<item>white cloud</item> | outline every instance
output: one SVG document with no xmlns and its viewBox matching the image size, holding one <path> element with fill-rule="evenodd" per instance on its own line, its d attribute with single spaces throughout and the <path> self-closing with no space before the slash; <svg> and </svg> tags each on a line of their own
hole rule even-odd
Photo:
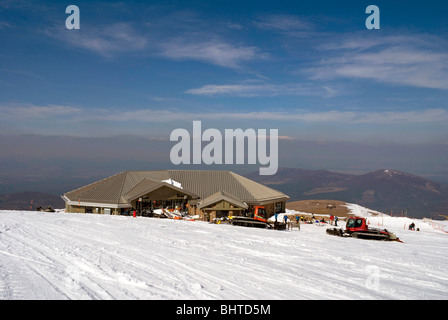
<svg viewBox="0 0 448 320">
<path fill-rule="evenodd" d="M 130 23 L 116 23 L 111 25 L 106 25 L 102 27 L 82 26 L 80 30 L 68 33 L 64 30 L 57 29 L 47 30 L 46 34 L 72 46 L 84 49 L 95 53 L 107 58 L 111 58 L 121 53 L 142 52 L 147 56 L 158 57 L 179 61 L 192 60 L 199 61 L 223 67 L 236 69 L 242 67 L 243 63 L 267 58 L 268 55 L 255 46 L 237 45 L 223 40 L 217 35 L 206 31 L 190 32 L 179 31 L 175 36 L 150 26 L 145 26 L 146 33 L 135 29 Z"/>
<path fill-rule="evenodd" d="M 308 69 L 314 80 L 324 80 L 340 78 L 351 78 L 370 79 L 384 83 L 425 88 L 448 89 L 448 48 L 445 42 L 441 40 L 435 45 L 433 36 L 421 35 L 415 35 L 414 37 L 398 36 L 370 39 L 343 39 L 338 43 L 334 42 L 318 47 L 322 51 L 327 51 L 331 57 L 326 59 L 322 59 L 317 66 Z"/>
<path fill-rule="evenodd" d="M 443 123 L 448 122 L 448 111 L 443 109 L 428 109 L 416 111 L 365 112 L 343 111 L 334 110 L 318 112 L 299 110 L 283 111 L 285 112 L 275 111 L 228 112 L 187 112 L 180 110 L 164 110 L 142 109 L 144 110 L 123 111 L 111 112 L 106 110 L 96 111 L 86 116 L 86 120 L 103 121 L 136 121 L 153 123 L 168 122 L 181 122 L 197 120 L 247 120 L 293 122 L 322 123 L 333 123 L 350 125 L 353 124 L 383 124 L 400 125 L 424 123 Z"/>
<path fill-rule="evenodd" d="M 216 84 L 209 85 L 205 85 L 201 87 L 188 90 L 185 92 L 193 95 L 210 96 L 232 96 L 245 97 L 268 96 L 272 97 L 281 95 L 298 96 L 332 96 L 336 94 L 338 90 L 325 86 L 319 87 L 306 85 L 299 83 L 276 84 L 261 82 L 249 82 L 245 82 L 236 84 L 214 85 Z"/>
<path fill-rule="evenodd" d="M 163 57 L 178 60 L 195 60 L 209 63 L 223 67 L 232 68 L 237 68 L 241 67 L 241 63 L 265 58 L 268 56 L 262 53 L 258 48 L 251 46 L 238 46 L 219 40 L 210 40 L 198 41 L 190 37 L 187 39 L 182 39 L 178 38 L 160 44 L 160 53 Z"/>
<path fill-rule="evenodd" d="M 126 52 L 138 51 L 146 48 L 148 41 L 145 36 L 140 34 L 132 28 L 130 24 L 126 23 L 115 23 L 117 24 L 105 25 L 102 27 L 95 27 L 82 25 L 80 29 L 75 32 L 66 32 L 66 30 L 47 30 L 46 34 L 71 45 L 77 47 L 87 50 L 108 58 L 112 57 L 119 53 Z"/>
<path fill-rule="evenodd" d="M 448 123 L 448 110 L 436 108 L 410 111 L 388 111 L 382 112 L 344 111 L 334 110 L 313 112 L 305 110 L 271 111 L 231 112 L 214 112 L 186 111 L 178 109 L 141 109 L 128 111 L 101 109 L 84 109 L 76 107 L 61 105 L 48 105 L 42 106 L 36 105 L 25 104 L 21 105 L 0 105 L 0 110 L 3 119 L 12 120 L 25 120 L 56 119 L 75 122 L 80 121 L 119 121 L 124 122 L 133 121 L 152 123 L 201 120 L 248 120 L 319 123 L 331 122 L 341 124 L 406 124 L 429 123 Z"/>
</svg>

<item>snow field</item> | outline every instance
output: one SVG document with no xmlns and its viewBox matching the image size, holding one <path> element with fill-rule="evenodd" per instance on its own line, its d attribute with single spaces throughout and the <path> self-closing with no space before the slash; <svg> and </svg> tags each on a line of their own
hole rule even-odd
<svg viewBox="0 0 448 320">
<path fill-rule="evenodd" d="M 435 230 L 419 219 L 414 222 L 423 231 L 417 232 L 404 229 L 401 218 L 383 218 L 384 227 L 396 233 L 406 243 L 373 241 L 327 236 L 324 227 L 313 225 L 302 225 L 301 230 L 281 231 L 247 228 L 179 220 L 85 214 L 18 211 L 0 211 L 0 299 L 257 299 L 448 299 L 448 276 L 446 269 L 448 262 L 448 234 Z"/>
</svg>

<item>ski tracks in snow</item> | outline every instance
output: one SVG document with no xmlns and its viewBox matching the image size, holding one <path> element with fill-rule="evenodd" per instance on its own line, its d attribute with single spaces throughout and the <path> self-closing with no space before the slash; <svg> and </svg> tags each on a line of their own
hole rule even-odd
<svg viewBox="0 0 448 320">
<path fill-rule="evenodd" d="M 326 236 L 325 229 L 312 225 L 304 225 L 301 231 L 279 231 L 237 227 L 196 222 L 98 215 L 1 211 L 0 216 L 0 299 L 258 299 L 435 299 L 447 297 L 448 279 L 445 274 L 447 242 L 445 234 L 401 231 L 407 243 L 389 243 Z"/>
<path fill-rule="evenodd" d="M 1 259 L 0 266 L 0 298 L 5 299 L 105 299 L 122 298 L 124 293 L 125 297 L 133 297 L 127 294 L 125 287 L 142 285 L 137 281 L 122 271 L 111 269 L 104 269 L 102 259 L 110 260 L 105 266 L 117 265 L 118 257 L 114 262 L 110 261 L 114 256 L 114 249 L 108 255 L 100 241 L 98 235 L 84 233 L 77 223 L 75 228 L 66 225 L 66 220 L 47 221 L 42 213 L 41 219 L 33 219 L 32 221 L 22 220 L 19 227 L 5 225 L 4 218 L 0 238 L 0 256 L 5 256 L 9 259 Z M 118 292 L 118 296 L 115 288 L 117 283 L 126 284 Z M 11 224 L 18 219 L 12 219 Z"/>
<path fill-rule="evenodd" d="M 47 219 L 48 214 L 34 214 L 36 218 L 29 220 L 19 213 L 13 219 L 1 215 L 0 254 L 0 299 L 167 299 L 171 298 L 186 299 L 193 297 L 208 299 L 219 298 L 226 289 L 229 297 L 238 296 L 250 298 L 251 292 L 244 293 L 239 283 L 220 279 L 220 276 L 198 268 L 197 265 L 210 266 L 215 258 L 203 256 L 203 248 L 198 251 L 187 252 L 180 249 L 188 246 L 197 247 L 182 239 L 166 239 L 162 236 L 155 239 L 149 244 L 147 239 L 129 230 L 124 233 L 131 235 L 122 244 L 117 239 L 124 240 L 119 235 L 121 229 L 133 224 L 128 218 L 118 217 L 116 229 L 105 226 L 98 218 L 105 218 L 92 215 L 79 218 L 65 215 L 58 219 Z M 222 262 L 218 258 L 215 268 L 219 269 Z M 118 223 L 125 223 L 122 228 Z M 154 250 L 147 250 L 149 245 Z"/>
</svg>

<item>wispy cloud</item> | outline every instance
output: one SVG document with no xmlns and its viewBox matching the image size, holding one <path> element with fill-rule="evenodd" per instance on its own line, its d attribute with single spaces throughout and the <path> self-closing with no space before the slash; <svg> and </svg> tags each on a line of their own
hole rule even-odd
<svg viewBox="0 0 448 320">
<path fill-rule="evenodd" d="M 319 49 L 329 53 L 330 58 L 322 59 L 317 66 L 308 69 L 314 80 L 324 80 L 340 78 L 348 78 L 371 79 L 382 83 L 425 88 L 448 89 L 448 47 L 445 41 L 439 38 L 438 45 L 434 45 L 434 35 L 430 38 L 426 35 L 414 35 L 413 37 L 403 36 L 394 36 L 371 39 L 363 39 L 359 41 L 343 39 L 338 43 L 334 42 L 319 46 Z"/>
<path fill-rule="evenodd" d="M 254 25 L 258 27 L 258 28 L 272 30 L 282 32 L 292 32 L 304 30 L 309 30 L 314 29 L 314 24 L 304 19 L 294 15 L 281 14 L 267 15 L 260 18 L 254 21 Z"/>
<path fill-rule="evenodd" d="M 6 9 L 19 8 L 29 7 L 32 5 L 32 1 L 26 0 L 2 0 L 0 3 L 0 9 L 2 8 Z"/>
<path fill-rule="evenodd" d="M 84 26 L 75 32 L 67 32 L 62 29 L 47 29 L 46 34 L 66 44 L 86 50 L 107 58 L 112 58 L 120 54 L 132 52 L 140 52 L 149 57 L 155 57 L 179 61 L 198 61 L 227 68 L 238 69 L 242 67 L 244 63 L 265 59 L 269 56 L 257 47 L 241 44 L 236 44 L 231 41 L 224 40 L 217 34 L 206 31 L 183 31 L 167 33 L 160 30 L 160 25 L 157 29 L 147 25 L 141 28 L 137 28 L 130 23 L 117 23 L 100 27 Z"/>
<path fill-rule="evenodd" d="M 247 62 L 267 58 L 266 54 L 256 47 L 252 46 L 239 46 L 220 40 L 198 40 L 191 37 L 187 39 L 176 38 L 160 44 L 160 55 L 166 58 L 182 61 L 183 60 L 194 60 L 209 63 L 223 67 L 232 68 L 240 68 L 243 62 Z"/>
<path fill-rule="evenodd" d="M 448 111 L 443 109 L 425 109 L 427 110 L 409 111 L 398 111 L 376 112 L 333 111 L 315 112 L 292 114 L 290 115 L 291 119 L 301 120 L 308 122 L 335 122 L 349 124 L 405 124 L 428 123 L 442 123 L 448 120 Z"/>
<path fill-rule="evenodd" d="M 85 109 L 77 107 L 62 105 L 46 105 L 42 106 L 36 105 L 25 104 L 21 105 L 0 105 L 0 110 L 3 119 L 12 120 L 20 120 L 63 119 L 67 121 L 106 121 L 135 122 L 135 121 L 152 123 L 201 120 L 250 120 L 294 122 L 324 123 L 329 122 L 343 124 L 406 124 L 429 123 L 443 123 L 448 122 L 448 110 L 435 108 L 422 110 L 408 111 L 364 112 L 334 110 L 322 111 L 291 110 L 285 111 L 211 112 L 186 111 L 178 109 L 147 109 L 129 110 Z"/>
<path fill-rule="evenodd" d="M 13 26 L 7 22 L 5 21 L 0 21 L 0 30 L 5 29 L 13 28 Z"/>
<path fill-rule="evenodd" d="M 81 29 L 74 32 L 68 32 L 64 29 L 50 29 L 46 30 L 46 34 L 72 46 L 81 48 L 95 53 L 108 58 L 114 57 L 117 54 L 127 52 L 139 51 L 146 48 L 148 42 L 147 38 L 134 29 L 129 23 L 114 23 L 116 24 L 106 25 L 101 28 L 99 27 L 85 26 L 83 25 Z"/>
<path fill-rule="evenodd" d="M 231 84 L 217 85 L 213 84 L 209 85 L 205 85 L 201 87 L 187 90 L 186 93 L 194 95 L 207 96 L 227 96 L 250 97 L 272 97 L 281 95 L 288 96 L 332 96 L 336 94 L 338 90 L 325 86 L 320 87 L 318 86 L 312 86 L 299 83 L 278 84 L 259 82 L 252 83 L 250 82 L 246 82 L 235 84 Z"/>
<path fill-rule="evenodd" d="M 82 113 L 82 109 L 76 107 L 60 105 L 47 105 L 43 106 L 27 104 L 22 104 L 18 105 L 0 105 L 0 111 L 2 114 L 2 118 L 7 119 L 11 119 L 18 120 L 16 119 L 31 120 L 36 119 L 55 118 L 67 116 L 72 115 L 78 115 Z"/>
<path fill-rule="evenodd" d="M 448 122 L 448 111 L 443 109 L 428 109 L 417 111 L 403 111 L 369 112 L 339 111 L 335 110 L 316 112 L 297 110 L 283 111 L 231 112 L 186 112 L 182 110 L 165 110 L 144 109 L 140 110 L 110 112 L 105 110 L 101 112 L 96 111 L 94 114 L 84 115 L 90 120 L 113 121 L 135 121 L 155 123 L 180 121 L 181 122 L 197 120 L 244 120 L 252 121 L 256 120 L 263 121 L 300 122 L 315 123 L 360 124 L 389 124 L 393 125 L 397 124 L 440 123 Z"/>
</svg>

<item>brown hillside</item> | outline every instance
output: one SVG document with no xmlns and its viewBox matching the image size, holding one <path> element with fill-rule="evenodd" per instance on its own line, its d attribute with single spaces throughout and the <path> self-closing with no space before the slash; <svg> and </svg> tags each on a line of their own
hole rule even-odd
<svg viewBox="0 0 448 320">
<path fill-rule="evenodd" d="M 286 203 L 286 207 L 287 209 L 311 213 L 317 216 L 320 215 L 333 215 L 341 217 L 349 217 L 349 212 L 348 208 L 344 206 L 346 202 L 334 200 L 302 200 L 300 201 L 295 201 Z"/>
</svg>

